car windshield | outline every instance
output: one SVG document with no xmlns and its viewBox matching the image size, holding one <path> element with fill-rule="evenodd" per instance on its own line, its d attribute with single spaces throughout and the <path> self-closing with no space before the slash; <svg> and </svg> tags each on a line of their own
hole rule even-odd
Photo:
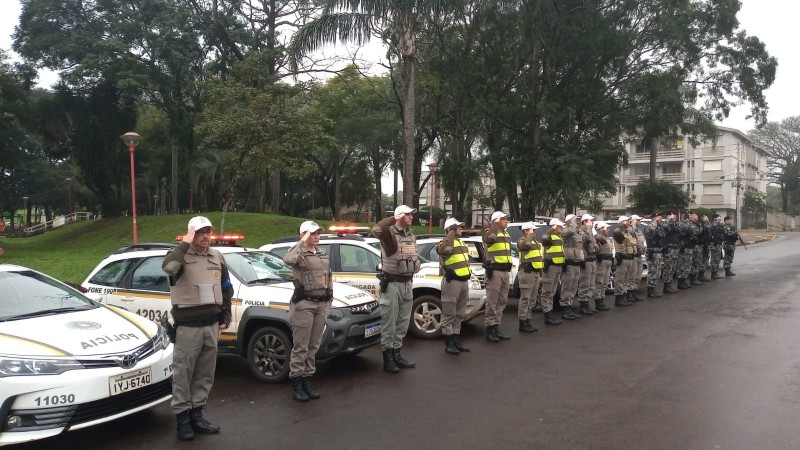
<svg viewBox="0 0 800 450">
<path fill-rule="evenodd" d="M 277 256 L 266 251 L 249 251 L 251 252 L 231 253 L 225 253 L 225 260 L 230 270 L 245 284 L 277 282 L 284 282 L 292 280 L 292 269 L 287 265 Z"/>
<path fill-rule="evenodd" d="M 51 278 L 33 271 L 10 271 L 0 273 L 0 321 L 13 320 L 96 308 L 98 305 L 80 293 L 66 286 Z"/>
</svg>

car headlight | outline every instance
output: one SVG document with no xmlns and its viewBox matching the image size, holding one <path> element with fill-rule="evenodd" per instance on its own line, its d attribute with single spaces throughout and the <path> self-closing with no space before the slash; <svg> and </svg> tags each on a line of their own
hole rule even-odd
<svg viewBox="0 0 800 450">
<path fill-rule="evenodd" d="M 21 376 L 50 375 L 56 375 L 70 370 L 81 369 L 85 367 L 77 361 L 71 358 L 25 358 L 6 356 L 0 356 L 0 377 Z"/>
<path fill-rule="evenodd" d="M 170 343 L 170 339 L 167 331 L 164 327 L 159 324 L 158 327 L 158 331 L 156 335 L 153 339 L 153 344 L 155 349 L 160 349 L 162 350 L 168 347 Z"/>
<path fill-rule="evenodd" d="M 328 318 L 334 321 L 338 321 L 344 318 L 344 315 L 342 311 L 337 308 L 331 308 L 329 311 Z"/>
<path fill-rule="evenodd" d="M 471 290 L 480 290 L 481 288 L 480 281 L 473 273 L 470 278 L 468 288 Z"/>
</svg>

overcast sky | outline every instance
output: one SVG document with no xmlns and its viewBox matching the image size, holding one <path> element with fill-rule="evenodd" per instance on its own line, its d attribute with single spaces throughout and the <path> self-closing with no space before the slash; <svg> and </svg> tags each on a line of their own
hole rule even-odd
<svg viewBox="0 0 800 450">
<path fill-rule="evenodd" d="M 779 66 L 775 83 L 766 93 L 770 109 L 768 117 L 768 121 L 778 121 L 791 116 L 800 115 L 800 97 L 796 84 L 800 78 L 800 54 L 796 47 L 794 33 L 797 19 L 800 15 L 800 2 L 781 0 L 741 0 L 742 8 L 738 16 L 742 28 L 750 35 L 758 36 L 765 43 L 770 54 L 778 59 Z M 2 0 L 4 4 L 3 12 L 0 16 L 0 47 L 10 52 L 11 44 L 11 36 L 19 20 L 20 6 L 17 0 Z M 745 118 L 749 111 L 749 107 L 743 106 L 733 110 L 730 117 L 720 124 L 746 132 L 754 127 L 753 121 Z M 52 73 L 42 73 L 39 82 L 43 86 L 49 86 L 58 78 Z"/>
</svg>

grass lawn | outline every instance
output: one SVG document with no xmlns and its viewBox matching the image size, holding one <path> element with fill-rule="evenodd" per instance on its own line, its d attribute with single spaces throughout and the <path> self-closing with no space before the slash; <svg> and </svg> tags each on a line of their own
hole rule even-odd
<svg viewBox="0 0 800 450">
<path fill-rule="evenodd" d="M 0 246 L 6 250 L 0 258 L 0 263 L 18 264 L 40 271 L 66 282 L 81 283 L 102 259 L 118 249 L 132 243 L 132 217 L 123 217 L 74 223 L 37 236 L 26 238 L 0 238 Z M 240 233 L 246 237 L 240 242 L 242 246 L 257 248 L 279 237 L 295 235 L 299 226 L 305 219 L 280 215 L 249 213 L 228 213 L 226 218 L 225 233 Z M 185 233 L 187 224 L 192 215 L 137 216 L 139 242 L 174 242 L 177 236 Z M 221 212 L 210 212 L 202 214 L 211 220 L 216 230 L 220 229 Z M 428 233 L 428 227 L 414 227 L 416 234 Z M 319 221 L 320 225 L 328 226 L 331 222 Z M 443 232 L 440 227 L 434 232 Z M 360 224 L 367 227 L 372 224 Z"/>
</svg>

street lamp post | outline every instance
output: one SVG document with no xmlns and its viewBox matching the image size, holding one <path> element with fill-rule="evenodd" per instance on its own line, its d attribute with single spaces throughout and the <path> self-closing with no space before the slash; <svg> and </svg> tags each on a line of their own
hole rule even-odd
<svg viewBox="0 0 800 450">
<path fill-rule="evenodd" d="M 435 186 L 435 171 L 438 165 L 437 163 L 432 163 L 428 165 L 431 176 L 430 180 L 429 189 L 429 234 L 432 234 L 433 214 L 433 208 L 435 201 L 435 193 L 436 195 Z"/>
<path fill-rule="evenodd" d="M 69 176 L 66 180 L 68 187 L 68 215 L 71 215 L 73 211 L 72 210 L 72 201 L 71 186 L 73 179 Z"/>
<path fill-rule="evenodd" d="M 23 197 L 24 205 L 24 214 L 23 216 L 24 224 L 23 228 L 26 228 L 30 226 L 30 223 L 28 211 L 28 203 L 29 197 L 25 196 Z"/>
<path fill-rule="evenodd" d="M 135 147 L 137 146 L 141 139 L 140 135 L 134 132 L 128 132 L 119 137 L 127 144 L 130 155 L 131 187 L 132 193 L 132 206 L 133 228 L 133 243 L 138 244 L 137 215 L 136 208 L 135 181 L 134 158 Z"/>
<path fill-rule="evenodd" d="M 159 195 L 158 194 L 154 194 L 154 199 L 153 208 L 154 212 L 153 215 L 158 215 L 158 211 L 159 207 L 158 202 Z"/>
</svg>

